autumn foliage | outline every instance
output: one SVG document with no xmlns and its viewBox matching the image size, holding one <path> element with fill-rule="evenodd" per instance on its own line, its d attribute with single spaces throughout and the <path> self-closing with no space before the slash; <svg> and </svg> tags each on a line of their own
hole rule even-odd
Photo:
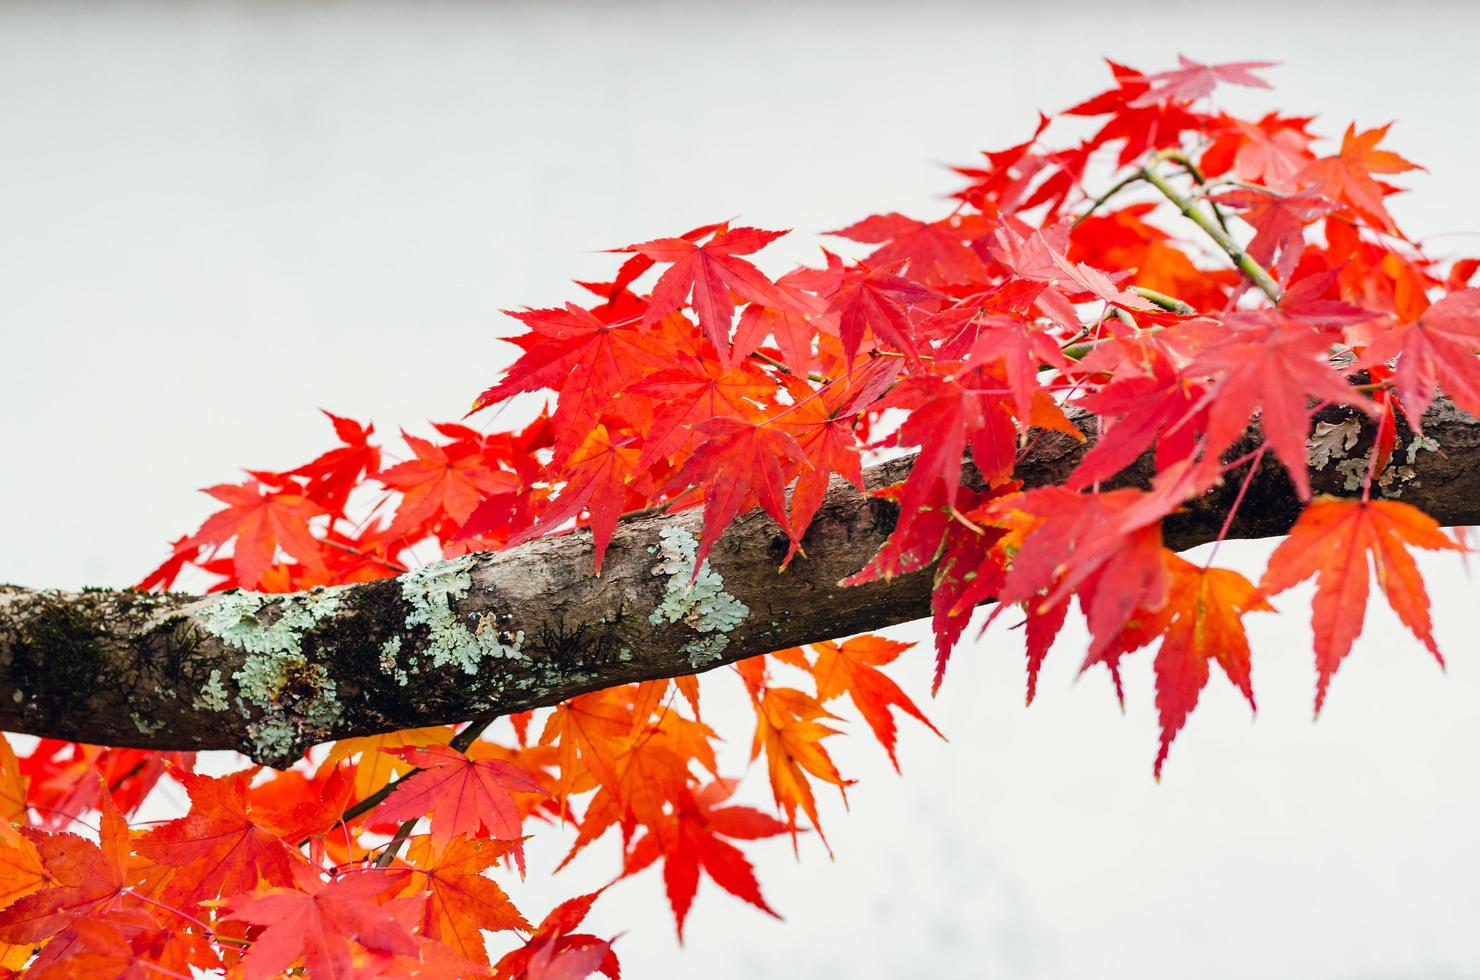
<svg viewBox="0 0 1480 980">
<path fill-rule="evenodd" d="M 872 215 L 834 232 L 813 266 L 767 271 L 764 249 L 786 232 L 721 222 L 613 248 L 612 274 L 562 305 L 515 310 L 517 360 L 473 402 L 471 416 L 383 449 L 372 426 L 330 415 L 338 444 L 310 462 L 207 489 L 223 506 L 139 584 L 169 588 L 183 573 L 225 588 L 280 592 L 394 576 L 437 552 L 448 557 L 588 527 L 597 563 L 623 513 L 703 507 L 701 562 L 736 515 L 760 506 L 792 542 L 786 563 L 805 555 L 807 529 L 832 478 L 859 483 L 862 463 L 895 450 L 918 453 L 907 481 L 879 492 L 899 509 L 893 536 L 851 582 L 932 569 L 936 686 L 977 605 L 992 598 L 989 628 L 1027 624 L 1027 695 L 1072 606 L 1089 626 L 1083 665 L 1118 677 L 1122 658 L 1154 646 L 1159 773 L 1213 672 L 1255 704 L 1245 616 L 1274 613 L 1270 598 L 1311 577 L 1317 710 L 1361 630 L 1371 577 L 1404 624 L 1438 658 L 1415 549 L 1462 549 L 1434 520 L 1400 500 L 1402 454 L 1427 451 L 1420 420 L 1440 390 L 1467 413 L 1480 414 L 1480 291 L 1467 288 L 1477 261 L 1431 257 L 1403 233 L 1386 206 L 1396 177 L 1418 168 L 1386 146 L 1387 126 L 1318 137 L 1311 116 L 1234 117 L 1216 108 L 1220 85 L 1266 88 L 1264 62 L 1204 66 L 1188 60 L 1155 75 L 1112 63 L 1110 88 L 1039 123 L 1027 140 L 955 170 L 962 180 L 943 216 Z M 774 916 L 746 851 L 767 838 L 825 843 L 819 800 L 850 785 L 827 749 L 844 715 L 859 717 L 895 765 L 898 722 L 935 727 L 889 672 L 927 669 L 894 640 L 865 636 L 760 656 L 713 674 L 610 688 L 504 724 L 402 731 L 317 748 L 291 769 L 196 775 L 193 756 L 19 739 L 0 758 L 0 963 L 41 976 L 187 976 L 194 969 L 262 979 L 299 965 L 312 977 L 395 975 L 559 978 L 620 974 L 612 939 L 582 932 L 582 919 L 606 889 L 574 897 L 542 916 L 511 901 L 530 833 L 569 833 L 569 863 L 606 836 L 620 842 L 608 889 L 634 874 L 661 873 L 680 938 L 702 878 Z M 1244 487 L 1262 466 L 1281 466 L 1303 511 L 1259 582 L 1166 549 L 1162 520 L 1220 483 Z M 754 707 L 751 780 L 768 779 L 774 811 L 734 802 L 738 774 L 721 772 L 700 703 L 709 686 L 739 684 Z M 1376 437 L 1339 448 L 1352 496 L 1310 498 L 1313 414 L 1333 406 L 1364 416 Z M 1061 485 L 1025 487 L 1017 463 L 1041 438 L 1094 441 Z M 127 822 L 165 780 L 189 794 L 187 814 L 145 827 Z M 546 408 L 516 432 L 493 429 L 488 411 L 518 398 Z M 1117 479 L 1148 452 L 1155 462 L 1149 483 Z"/>
</svg>

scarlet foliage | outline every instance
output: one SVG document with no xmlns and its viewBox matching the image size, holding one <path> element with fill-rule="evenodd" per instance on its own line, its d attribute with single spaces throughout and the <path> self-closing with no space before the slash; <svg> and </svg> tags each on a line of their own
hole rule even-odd
<svg viewBox="0 0 1480 980">
<path fill-rule="evenodd" d="M 1090 628 L 1083 668 L 1104 665 L 1119 691 L 1122 658 L 1151 644 L 1160 734 L 1157 777 L 1216 665 L 1254 706 L 1247 614 L 1273 612 L 1266 598 L 1313 576 L 1317 709 L 1361 629 L 1371 572 L 1399 617 L 1437 657 L 1426 593 L 1409 549 L 1460 549 L 1429 517 L 1400 500 L 1402 455 L 1425 451 L 1420 419 L 1442 388 L 1462 410 L 1480 412 L 1480 291 L 1466 288 L 1477 261 L 1440 262 L 1407 239 L 1387 207 L 1391 178 L 1416 166 L 1383 145 L 1388 130 L 1348 128 L 1335 147 L 1321 144 L 1308 117 L 1235 118 L 1211 106 L 1219 85 L 1266 86 L 1262 61 L 1208 66 L 1183 59 L 1177 69 L 1150 75 L 1112 62 L 1113 87 L 1039 123 L 1028 140 L 956 171 L 967 180 L 946 216 L 871 215 L 832 234 L 860 247 L 772 277 L 758 256 L 783 233 L 717 223 L 615 249 L 625 257 L 610 282 L 581 284 L 595 299 L 517 312 L 519 357 L 474 403 L 475 412 L 539 392 L 552 403 L 522 430 L 489 434 L 456 422 L 403 438 L 408 454 L 386 467 L 372 427 L 330 415 L 340 444 L 306 464 L 206 490 L 224 505 L 140 584 L 167 589 L 187 569 L 227 588 L 281 592 L 395 576 L 432 547 L 448 557 L 589 527 L 597 571 L 621 514 L 652 507 L 704 508 L 700 563 L 737 515 L 760 506 L 789 538 L 794 562 L 833 474 L 861 486 L 861 463 L 884 452 L 919 448 L 908 480 L 877 492 L 899 515 L 891 538 L 849 584 L 933 568 L 937 682 L 976 605 L 1025 621 L 1030 702 L 1043 659 L 1076 603 Z M 577 931 L 601 891 L 565 901 L 533 928 L 489 872 L 519 866 L 531 823 L 572 825 L 571 861 L 608 834 L 619 848 L 618 880 L 660 865 L 680 938 L 703 877 L 773 916 L 746 852 L 753 842 L 823 826 L 818 794 L 847 791 L 830 749 L 850 703 L 895 764 L 899 715 L 937 729 L 885 669 L 908 645 L 862 636 L 753 658 L 703 685 L 740 683 L 756 717 L 751 758 L 763 758 L 779 818 L 730 800 L 738 781 L 721 773 L 695 678 L 651 681 L 583 695 L 547 711 L 537 728 L 522 714 L 502 740 L 478 729 L 426 729 L 344 741 L 282 773 L 193 774 L 191 757 L 44 742 L 0 761 L 0 840 L 0 964 L 51 977 L 204 970 L 264 978 L 300 963 L 310 976 L 425 975 L 570 978 L 620 972 L 611 941 Z M 1163 521 L 1225 481 L 1237 485 L 1267 461 L 1286 470 L 1301 515 L 1257 586 L 1234 571 L 1180 558 L 1163 545 Z M 1061 484 L 1024 488 L 1020 463 L 1044 439 L 1094 442 Z M 1375 439 L 1310 453 L 1313 416 L 1329 408 L 1377 419 Z M 125 823 L 163 777 L 188 791 L 189 813 L 145 831 Z M 1356 497 L 1311 499 L 1308 465 L 1331 466 L 1335 455 Z M 100 844 L 65 829 L 98 810 Z"/>
</svg>

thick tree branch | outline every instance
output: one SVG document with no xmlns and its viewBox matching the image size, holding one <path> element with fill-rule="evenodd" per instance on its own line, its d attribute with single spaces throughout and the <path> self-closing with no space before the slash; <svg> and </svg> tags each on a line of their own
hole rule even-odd
<svg viewBox="0 0 1480 980">
<path fill-rule="evenodd" d="M 897 516 L 892 506 L 837 481 L 805 536 L 806 557 L 777 573 L 788 542 L 759 511 L 744 516 L 724 535 L 694 589 L 687 589 L 698 511 L 623 521 L 608 550 L 602 577 L 593 576 L 590 537 L 583 532 L 535 541 L 507 552 L 474 555 L 382 581 L 283 597 L 234 592 L 203 597 L 94 590 L 65 593 L 0 586 L 0 729 L 97 743 L 165 749 L 237 749 L 269 764 L 289 764 L 305 746 L 326 740 L 512 713 L 619 683 L 703 671 L 756 654 L 926 617 L 932 580 L 926 572 L 847 589 L 836 583 L 862 566 L 887 536 Z M 1449 526 L 1480 523 L 1480 423 L 1441 399 L 1425 419 L 1425 433 L 1439 448 L 1406 453 L 1412 439 L 1404 432 L 1387 487 Z M 1261 537 L 1285 532 L 1300 510 L 1283 471 L 1268 462 L 1255 477 L 1230 537 Z M 1166 522 L 1167 544 L 1180 550 L 1215 539 L 1239 481 L 1232 479 Z M 1061 481 L 1082 456 L 1085 445 L 1051 433 L 1023 461 L 1018 475 L 1033 486 Z M 1366 431 L 1352 449 L 1340 449 L 1310 474 L 1317 493 L 1351 494 L 1344 482 L 1371 441 Z M 905 457 L 867 470 L 870 489 L 903 480 L 913 462 Z M 1145 483 L 1152 465 L 1143 459 L 1125 481 Z M 1348 419 L 1341 411 L 1322 416 L 1329 423 Z"/>
</svg>

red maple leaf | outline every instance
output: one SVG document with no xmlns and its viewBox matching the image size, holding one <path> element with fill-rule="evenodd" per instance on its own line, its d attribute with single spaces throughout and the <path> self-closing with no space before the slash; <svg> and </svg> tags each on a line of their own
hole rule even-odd
<svg viewBox="0 0 1480 980">
<path fill-rule="evenodd" d="M 682 943 L 684 923 L 697 890 L 701 869 L 723 889 L 776 918 L 781 918 L 763 899 L 751 864 L 740 850 L 722 838 L 755 840 L 787 833 L 788 825 L 748 806 L 720 806 L 731 796 L 738 784 L 736 780 L 718 780 L 696 792 L 685 791 L 675 801 L 672 814 L 637 838 L 626 859 L 623 874 L 635 874 L 662 858 L 666 892 L 675 917 L 679 940 Z"/>
<path fill-rule="evenodd" d="M 798 376 L 806 376 L 812 359 L 814 341 L 818 334 L 818 320 L 825 307 L 812 295 L 791 288 L 787 276 L 777 281 L 777 288 L 784 290 L 794 299 L 791 308 L 776 309 L 753 302 L 745 308 L 737 325 L 728 366 L 738 362 L 760 347 L 767 336 L 772 337 L 786 367 Z"/>
<path fill-rule="evenodd" d="M 732 418 L 715 418 L 697 426 L 704 440 L 663 489 L 664 493 L 694 485 L 703 487 L 705 500 L 703 525 L 692 576 L 697 578 L 699 568 L 719 537 L 736 516 L 757 503 L 793 541 L 798 537 L 787 518 L 785 489 L 802 467 L 809 465 L 803 452 L 790 435 L 775 425 L 748 422 Z"/>
<path fill-rule="evenodd" d="M 255 769 L 215 778 L 174 770 L 171 775 L 184 785 L 192 803 L 188 815 L 159 825 L 136 841 L 135 850 L 149 859 L 176 869 L 163 894 L 165 900 L 197 902 L 248 891 L 263 881 L 280 886 L 290 886 L 294 867 L 307 863 L 297 845 L 303 839 L 321 834 L 337 822 L 349 799 L 353 783 L 342 770 L 335 769 L 319 797 L 298 803 L 286 811 L 254 805 L 249 784 Z"/>
<path fill-rule="evenodd" d="M 1312 161 L 1296 177 L 1302 184 L 1328 198 L 1348 205 L 1361 217 L 1383 231 L 1396 233 L 1397 229 L 1382 200 L 1393 188 L 1376 180 L 1374 174 L 1395 174 L 1422 168 L 1394 152 L 1377 148 L 1386 135 L 1391 124 L 1357 133 L 1354 124 L 1346 129 L 1338 155 Z"/>
<path fill-rule="evenodd" d="M 352 952 L 356 943 L 384 966 L 395 956 L 418 956 L 419 942 L 374 900 L 399 882 L 394 874 L 372 872 L 342 875 L 324 883 L 316 869 L 300 865 L 294 867 L 293 887 L 271 888 L 252 892 L 232 900 L 224 908 L 224 917 L 266 927 L 253 941 L 240 963 L 245 980 L 269 980 L 283 975 L 295 962 L 302 962 L 309 977 L 339 980 L 361 975 Z"/>
<path fill-rule="evenodd" d="M 1480 289 L 1469 289 L 1447 295 L 1409 323 L 1389 322 L 1388 328 L 1370 342 L 1362 360 L 1364 367 L 1380 366 L 1396 356 L 1397 360 L 1394 376 L 1398 395 L 1409 422 L 1416 430 L 1421 428 L 1422 419 L 1440 387 L 1457 404 L 1473 415 L 1480 416 L 1480 332 Z"/>
<path fill-rule="evenodd" d="M 522 482 L 515 474 L 489 466 L 478 447 L 463 439 L 444 447 L 403 432 L 403 437 L 415 456 L 386 470 L 378 476 L 382 483 L 404 495 L 385 536 L 392 538 L 406 536 L 445 516 L 455 525 L 462 526 L 485 496 L 520 489 Z"/>
<path fill-rule="evenodd" d="M 628 389 L 628 393 L 652 398 L 659 406 L 645 432 L 638 466 L 644 469 L 691 446 L 701 438 L 694 430 L 699 425 L 713 418 L 726 417 L 758 422 L 760 415 L 757 407 L 767 404 L 775 395 L 777 386 L 775 381 L 748 362 L 731 369 L 709 359 L 680 357 L 677 365 L 650 375 Z"/>
<path fill-rule="evenodd" d="M 605 426 L 599 424 L 567 461 L 562 471 L 566 483 L 560 494 L 532 525 L 508 538 L 507 546 L 512 547 L 545 533 L 576 517 L 584 510 L 589 511 L 594 548 L 594 565 L 596 574 L 600 574 L 605 551 L 626 502 L 626 486 L 636 468 L 638 451 L 622 443 L 614 444 Z M 463 529 L 466 534 L 479 534 L 480 527 L 474 519 Z"/>
<path fill-rule="evenodd" d="M 1186 370 L 1187 376 L 1212 375 L 1208 415 L 1206 456 L 1217 458 L 1243 434 L 1257 407 L 1265 441 L 1285 467 L 1302 500 L 1311 496 L 1305 449 L 1313 410 L 1311 402 L 1354 405 L 1370 415 L 1376 415 L 1370 400 L 1361 397 L 1332 364 L 1328 353 L 1332 342 L 1322 332 L 1269 311 L 1259 314 L 1235 315 L 1231 323 L 1235 328 L 1225 341 L 1205 350 Z"/>
<path fill-rule="evenodd" d="M 1252 61 L 1205 65 L 1178 55 L 1179 68 L 1157 73 L 1147 77 L 1149 89 L 1129 105 L 1133 108 L 1142 108 L 1161 102 L 1175 100 L 1189 102 L 1210 95 L 1220 82 L 1267 89 L 1271 87 L 1267 82 L 1253 74 L 1254 70 L 1275 67 L 1279 63 L 1266 61 Z"/>
<path fill-rule="evenodd" d="M 512 842 L 522 837 L 522 820 L 511 791 L 546 796 L 544 788 L 526 771 L 512 764 L 494 759 L 473 759 L 448 746 L 430 745 L 385 750 L 423 770 L 397 783 L 394 791 L 376 809 L 377 818 L 395 822 L 429 815 L 433 841 L 446 841 L 457 835 L 489 836 Z M 522 850 L 514 849 L 522 865 Z"/>
<path fill-rule="evenodd" d="M 540 923 L 524 945 L 507 953 L 493 966 L 493 980 L 530 980 L 543 974 L 548 974 L 558 955 L 600 949 L 597 968 L 612 980 L 620 980 L 620 967 L 609 943 L 590 935 L 573 932 L 585 918 L 603 890 L 575 897 L 557 905 Z M 580 955 L 578 963 L 582 966 L 587 962 L 586 957 Z M 575 980 L 590 973 L 576 973 Z"/>
<path fill-rule="evenodd" d="M 1140 102 L 1150 88 L 1149 78 L 1136 69 L 1107 60 L 1117 84 L 1115 88 L 1065 110 L 1064 115 L 1091 117 L 1105 115 L 1111 116 L 1082 149 L 1083 154 L 1116 141 L 1125 141 L 1117 157 L 1117 166 L 1124 166 L 1145 156 L 1149 150 L 1176 147 L 1183 131 L 1201 129 L 1205 118 L 1188 110 L 1182 101 L 1171 99 L 1156 99 L 1144 106 Z"/>
<path fill-rule="evenodd" d="M 1199 158 L 1199 165 L 1205 176 L 1211 178 L 1231 172 L 1240 180 L 1263 185 L 1278 195 L 1294 194 L 1298 188 L 1297 175 L 1314 157 L 1308 148 L 1314 137 L 1306 130 L 1314 117 L 1287 117 L 1273 111 L 1253 122 L 1225 116 L 1219 118 L 1225 128 Z"/>
<path fill-rule="evenodd" d="M 1145 349 L 1141 358 L 1127 358 L 1118 365 L 1115 374 L 1097 390 L 1078 399 L 1075 404 L 1110 422 L 1094 445 L 1086 453 L 1064 484 L 1075 491 L 1115 476 L 1154 445 L 1158 469 L 1191 456 L 1206 425 L 1207 409 L 1202 403 L 1203 386 L 1188 381 L 1165 350 L 1158 346 Z"/>
<path fill-rule="evenodd" d="M 814 393 L 799 381 L 794 384 L 794 403 L 773 420 L 777 426 L 792 435 L 809 465 L 798 477 L 790 501 L 790 521 L 794 531 L 791 548 L 783 564 L 788 563 L 799 548 L 799 542 L 823 502 L 833 474 L 837 474 L 862 490 L 863 482 L 856 424 L 860 413 L 869 409 L 894 381 L 901 365 L 897 359 L 879 359 L 858 364 L 843 378 Z"/>
<path fill-rule="evenodd" d="M 893 212 L 883 215 L 875 215 L 841 229 L 826 233 L 880 246 L 867 256 L 865 261 L 874 266 L 890 266 L 901 262 L 900 270 L 921 283 L 943 285 L 951 283 L 976 282 L 986 278 L 986 265 L 966 242 L 986 234 L 987 221 L 980 216 L 957 215 L 934 222 L 923 222 Z"/>
<path fill-rule="evenodd" d="M 732 292 L 745 300 L 778 310 L 793 309 L 793 300 L 752 264 L 739 256 L 752 254 L 788 232 L 745 227 L 731 228 L 721 223 L 710 240 L 700 246 L 684 238 L 664 238 L 626 246 L 618 252 L 636 252 L 659 263 L 672 263 L 653 286 L 644 322 L 651 326 L 689 302 L 706 336 L 721 355 L 729 358 L 734 309 Z"/>
<path fill-rule="evenodd" d="M 1160 515 L 1170 511 L 1176 502 L 1158 500 L 1157 495 L 1129 488 L 1085 495 L 1051 485 L 992 502 L 987 513 L 1008 516 L 1014 510 L 1038 519 L 1014 557 L 991 618 L 1014 602 L 1025 602 L 1041 614 L 1079 589 L 1092 639 L 1084 665 L 1096 663 L 1139 608 L 1159 608 L 1165 600 L 1169 581 L 1161 555 Z"/>
<path fill-rule="evenodd" d="M 219 546 L 234 537 L 233 564 L 236 584 L 249 590 L 259 587 L 279 548 L 316 572 L 325 570 L 319 544 L 309 526 L 309 520 L 329 514 L 324 508 L 298 493 L 267 491 L 253 478 L 239 485 L 223 484 L 207 488 L 203 491 L 227 504 L 227 508 L 209 517 L 189 539 L 176 549 L 177 556 L 183 546 Z"/>
<path fill-rule="evenodd" d="M 954 507 L 961 480 L 963 457 L 968 447 L 977 470 L 988 484 L 1000 484 L 1011 476 L 1016 459 L 1018 428 L 1011 414 L 1011 395 L 1001 379 L 980 368 L 960 371 L 953 375 L 925 374 L 905 376 L 881 403 L 880 407 L 908 406 L 910 414 L 899 429 L 898 441 L 904 445 L 917 445 L 921 448 L 899 500 L 901 511 L 899 527 L 907 528 L 926 503 L 935 504 L 934 493 L 942 492 L 941 506 Z"/>
<path fill-rule="evenodd" d="M 836 266 L 839 276 L 836 287 L 830 298 L 829 312 L 839 317 L 839 329 L 847 363 L 851 365 L 856 358 L 866 332 L 871 332 L 875 339 L 906 355 L 914 363 L 919 363 L 919 354 L 910 317 L 910 308 L 937 298 L 937 293 L 921 284 L 896 273 L 901 263 L 876 267 L 861 262 L 846 269 Z M 834 268 L 838 258 L 828 253 L 830 271 Z"/>
<path fill-rule="evenodd" d="M 1230 570 L 1197 566 L 1168 551 L 1164 555 L 1171 577 L 1162 642 L 1155 659 L 1156 700 L 1161 726 L 1160 748 L 1153 769 L 1158 780 L 1171 743 L 1194 708 L 1210 676 L 1210 662 L 1216 661 L 1227 677 L 1254 707 L 1250 670 L 1250 652 L 1241 617 L 1249 611 L 1273 611 L 1255 586 L 1241 575 Z"/>
<path fill-rule="evenodd" d="M 1316 583 L 1312 620 L 1318 676 L 1315 710 L 1320 711 L 1330 680 L 1361 631 L 1369 588 L 1369 556 L 1380 587 L 1401 620 L 1442 664 L 1432 632 L 1429 615 L 1429 598 L 1408 546 L 1434 550 L 1465 550 L 1440 530 L 1437 522 L 1412 506 L 1396 501 L 1364 501 L 1319 497 L 1308 504 L 1287 537 L 1272 554 L 1259 588 L 1271 596 L 1315 575 Z"/>
<path fill-rule="evenodd" d="M 670 365 L 672 353 L 660 335 L 644 330 L 636 318 L 609 324 L 576 304 L 569 303 L 562 309 L 536 309 L 506 312 L 528 326 L 530 332 L 508 339 L 525 351 L 506 372 L 502 382 L 484 391 L 474 403 L 473 412 L 521 393 L 550 388 L 560 395 L 552 421 L 555 432 L 553 465 L 558 466 L 585 438 L 617 393 L 649 374 Z"/>
<path fill-rule="evenodd" d="M 1240 209 L 1239 217 L 1256 230 L 1247 247 L 1248 255 L 1263 267 L 1273 272 L 1280 283 L 1288 283 L 1306 249 L 1304 230 L 1306 226 L 1329 213 L 1337 205 L 1320 194 L 1305 192 L 1282 196 L 1241 189 L 1220 193 L 1215 199 L 1218 204 Z"/>
<path fill-rule="evenodd" d="M 309 462 L 289 471 L 287 475 L 302 477 L 307 481 L 302 494 L 336 516 L 343 516 L 346 502 L 352 490 L 366 479 L 377 476 L 380 463 L 380 449 L 367 441 L 374 432 L 374 425 L 363 425 L 350 419 L 325 411 L 343 445 L 327 451 Z"/>
</svg>

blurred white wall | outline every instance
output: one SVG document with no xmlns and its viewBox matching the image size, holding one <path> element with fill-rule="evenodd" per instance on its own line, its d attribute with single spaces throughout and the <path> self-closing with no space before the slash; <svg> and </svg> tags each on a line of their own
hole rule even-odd
<svg viewBox="0 0 1480 980">
<path fill-rule="evenodd" d="M 130 583 L 210 509 L 194 488 L 234 477 L 241 466 L 291 466 L 327 444 L 316 406 L 375 420 L 384 431 L 458 416 L 510 357 L 498 308 L 576 298 L 566 279 L 599 277 L 613 266 L 597 250 L 731 216 L 798 231 L 769 267 L 815 254 L 813 233 L 889 208 L 928 216 L 953 181 L 936 166 L 1021 140 L 1039 108 L 1059 109 L 1106 84 L 1101 55 L 1157 70 L 1183 52 L 1199 60 L 1280 59 L 1275 94 L 1230 93 L 1230 107 L 1319 113 L 1323 133 L 1399 119 L 1390 143 L 1429 169 L 1393 209 L 1439 250 L 1480 252 L 1479 131 L 1469 116 L 1480 81 L 1480 14 L 1465 5 L 1264 4 L 662 5 L 353 4 L 324 2 L 252 4 L 0 4 L 0 580 L 50 586 Z M 1156 729 L 1147 657 L 1131 667 L 1124 717 L 1099 674 L 1072 683 L 1073 637 L 1049 663 L 1038 704 L 1023 710 L 1021 648 L 1004 632 L 959 652 L 931 713 L 952 741 L 942 745 L 905 720 L 900 780 L 863 736 L 834 750 L 858 786 L 825 816 L 837 861 L 806 840 L 799 865 L 783 842 L 754 848 L 765 893 L 790 921 L 782 925 L 704 885 L 680 952 L 655 875 L 619 886 L 597 908 L 596 931 L 631 930 L 618 945 L 630 977 L 651 976 L 1451 978 L 1480 976 L 1477 586 L 1450 561 L 1428 561 L 1446 677 L 1383 609 L 1375 611 L 1318 724 L 1309 719 L 1313 685 L 1305 593 L 1281 597 L 1286 616 L 1253 619 L 1258 719 L 1216 678 L 1172 754 L 1162 786 L 1150 779 Z M 563 843 L 551 832 L 537 838 L 531 882 L 514 893 L 528 915 L 605 878 L 610 853 L 543 883 Z M 744 719 L 716 697 L 709 718 L 731 741 L 731 768 L 744 766 Z M 1268 547 L 1249 542 L 1219 555 L 1256 576 Z M 923 652 L 897 674 L 922 699 L 929 673 Z M 764 773 L 755 772 L 745 793 L 764 805 Z"/>
</svg>

